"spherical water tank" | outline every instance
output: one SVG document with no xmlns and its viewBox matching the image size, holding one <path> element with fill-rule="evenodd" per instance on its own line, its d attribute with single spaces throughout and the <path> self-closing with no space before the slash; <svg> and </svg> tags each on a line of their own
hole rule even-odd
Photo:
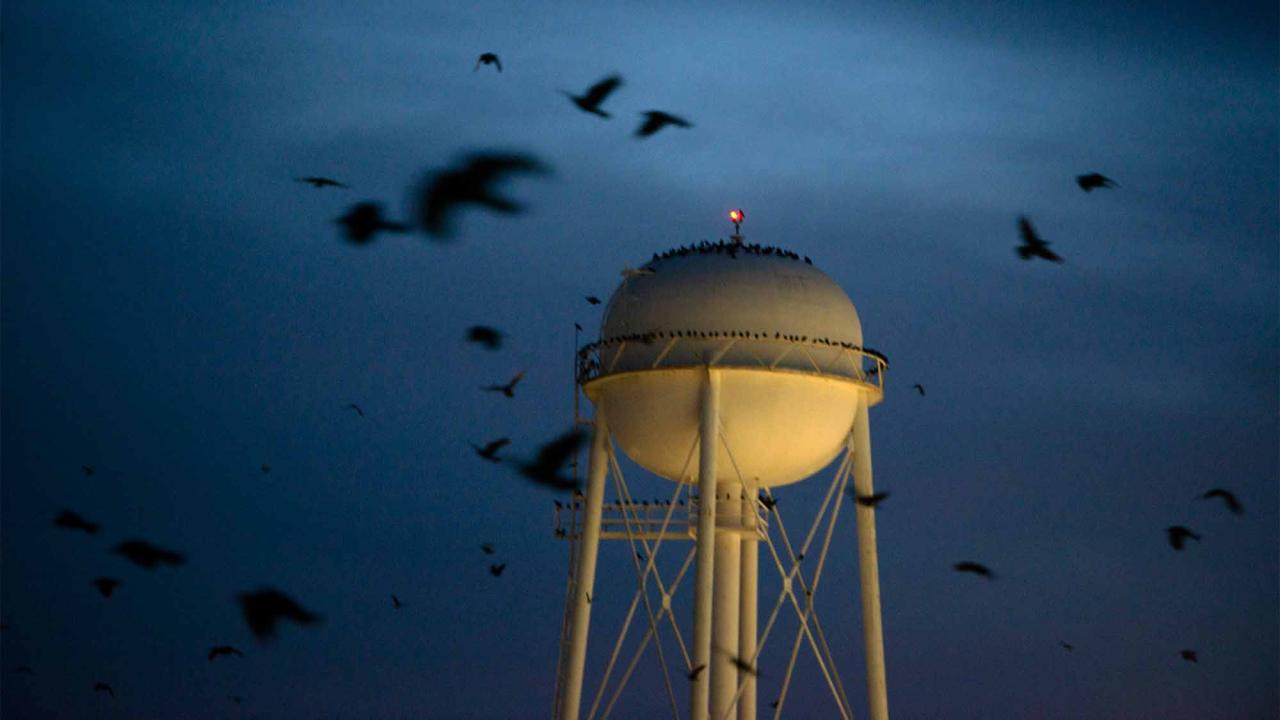
<svg viewBox="0 0 1280 720">
<path fill-rule="evenodd" d="M 717 461 L 718 483 L 753 478 L 762 488 L 800 481 L 828 464 L 846 443 L 859 402 L 874 404 L 882 399 L 884 357 L 863 347 L 860 321 L 852 302 L 840 287 L 806 259 L 782 250 L 736 243 L 705 244 L 664 253 L 637 270 L 629 270 L 607 305 L 599 340 L 579 352 L 579 379 L 622 451 L 648 471 L 679 482 L 697 482 L 700 396 L 709 368 L 720 376 L 721 445 Z"/>
</svg>

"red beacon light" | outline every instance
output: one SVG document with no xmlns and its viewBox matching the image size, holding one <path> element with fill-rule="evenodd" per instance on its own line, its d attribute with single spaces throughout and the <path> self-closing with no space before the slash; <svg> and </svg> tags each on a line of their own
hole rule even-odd
<svg viewBox="0 0 1280 720">
<path fill-rule="evenodd" d="M 729 217 L 732 222 L 736 225 L 740 224 L 744 218 L 744 214 L 742 210 L 738 209 L 734 209 L 729 212 Z"/>
</svg>

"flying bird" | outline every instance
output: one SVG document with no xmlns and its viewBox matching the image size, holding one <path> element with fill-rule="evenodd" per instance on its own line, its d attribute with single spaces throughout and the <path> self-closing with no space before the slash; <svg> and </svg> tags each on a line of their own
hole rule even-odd
<svg viewBox="0 0 1280 720">
<path fill-rule="evenodd" d="M 1183 549 L 1185 542 L 1188 538 L 1200 541 L 1202 537 L 1183 526 L 1171 526 L 1166 529 L 1169 544 L 1174 550 L 1179 551 Z"/>
<path fill-rule="evenodd" d="M 260 468 L 262 473 L 266 474 L 271 472 L 272 468 L 269 464 L 263 463 Z"/>
<path fill-rule="evenodd" d="M 1064 641 L 1059 641 L 1058 645 L 1068 652 L 1073 652 L 1074 646 L 1071 644 Z"/>
<path fill-rule="evenodd" d="M 359 417 L 365 417 L 365 414 L 361 408 L 357 404 L 353 403 L 350 403 L 345 406 L 347 409 L 351 409 L 355 411 Z"/>
<path fill-rule="evenodd" d="M 500 349 L 502 341 L 503 333 L 491 327 L 485 326 L 473 326 L 468 328 L 466 338 L 467 341 L 481 345 L 489 350 L 496 350 Z"/>
<path fill-rule="evenodd" d="M 101 577 L 92 581 L 92 585 L 96 588 L 104 598 L 109 598 L 117 587 L 121 584 L 118 579 L 106 577 Z"/>
<path fill-rule="evenodd" d="M 920 396 L 924 397 L 926 393 L 924 388 L 921 384 L 917 383 L 913 385 L 913 389 L 917 390 Z"/>
<path fill-rule="evenodd" d="M 492 576 L 497 577 L 501 576 L 506 567 L 505 563 L 500 564 L 491 564 L 489 567 L 489 571 Z"/>
<path fill-rule="evenodd" d="M 495 550 L 494 546 L 490 543 L 485 543 L 481 545 L 482 552 L 486 555 L 491 555 L 495 554 Z"/>
<path fill-rule="evenodd" d="M 478 446 L 473 443 L 472 446 L 480 457 L 495 463 L 502 461 L 497 455 L 497 451 L 511 442 L 509 438 L 503 437 L 489 442 L 482 447 Z"/>
<path fill-rule="evenodd" d="M 577 107 L 585 112 L 604 118 L 610 118 L 610 114 L 604 111 L 599 107 L 611 93 L 615 91 L 622 83 L 622 78 L 617 75 L 611 75 L 599 81 L 586 90 L 582 95 L 576 96 L 567 91 L 561 91 L 572 100 Z"/>
<path fill-rule="evenodd" d="M 954 570 L 961 572 L 968 572 L 991 580 L 995 577 L 994 573 L 987 567 L 981 564 L 970 561 L 962 561 L 953 565 Z"/>
<path fill-rule="evenodd" d="M 215 646 L 210 648 L 207 654 L 207 658 L 211 662 L 217 658 L 223 656 L 232 656 L 243 657 L 243 652 L 235 647 L 228 645 Z"/>
<path fill-rule="evenodd" d="M 95 683 L 94 690 L 96 692 L 105 692 L 114 699 L 114 692 L 110 685 L 104 682 L 99 681 Z"/>
<path fill-rule="evenodd" d="M 351 207 L 346 214 L 336 219 L 335 222 L 345 227 L 345 235 L 347 240 L 358 245 L 370 242 L 379 231 L 402 233 L 409 229 L 406 225 L 389 221 L 383 218 L 381 204 L 372 202 L 362 202 Z"/>
<path fill-rule="evenodd" d="M 495 53 L 489 52 L 485 52 L 479 56 L 473 71 L 478 70 L 481 65 L 494 65 L 498 72 L 502 72 L 502 66 L 499 58 Z"/>
<path fill-rule="evenodd" d="M 181 566 L 186 560 L 184 556 L 176 552 L 162 548 L 142 540 L 133 539 L 125 541 L 117 545 L 113 550 L 116 554 L 120 554 L 135 564 L 148 570 L 153 569 L 160 565 Z"/>
<path fill-rule="evenodd" d="M 1243 507 L 1233 493 L 1221 488 L 1213 488 L 1202 495 L 1201 499 L 1207 500 L 1215 498 L 1221 498 L 1232 513 L 1238 515 L 1243 513 Z"/>
<path fill-rule="evenodd" d="M 1016 251 L 1020 258 L 1027 260 L 1037 257 L 1059 263 L 1063 262 L 1062 258 L 1047 248 L 1049 244 L 1038 235 L 1026 216 L 1020 216 L 1018 220 L 1019 229 L 1023 244 L 1017 247 Z"/>
<path fill-rule="evenodd" d="M 1086 192 L 1096 188 L 1109 188 L 1118 187 L 1117 183 L 1103 175 L 1099 173 L 1094 172 L 1088 174 L 1076 176 L 1076 181 L 1080 188 Z"/>
<path fill-rule="evenodd" d="M 514 398 L 514 389 L 516 385 L 524 377 L 526 371 L 522 370 L 513 377 L 509 382 L 504 385 L 491 385 L 482 387 L 484 391 L 499 392 L 509 398 Z"/>
<path fill-rule="evenodd" d="M 867 507 L 874 508 L 881 502 L 890 496 L 890 492 L 879 492 L 869 495 L 860 495 L 855 493 L 855 499 L 858 504 Z"/>
<path fill-rule="evenodd" d="M 88 465 L 82 465 L 81 468 L 83 473 L 87 476 L 92 476 L 95 471 L 95 467 Z"/>
<path fill-rule="evenodd" d="M 541 447 L 536 457 L 531 461 L 517 464 L 521 475 L 534 482 L 558 490 L 569 490 L 578 488 L 578 483 L 574 478 L 561 475 L 560 470 L 571 458 L 586 439 L 586 435 L 580 428 L 574 428 Z"/>
<path fill-rule="evenodd" d="M 13 672 L 16 674 L 34 674 L 33 668 L 23 665 L 15 668 Z"/>
<path fill-rule="evenodd" d="M 1179 652 L 1181 658 L 1187 662 L 1196 663 L 1198 662 L 1197 651 L 1190 649 L 1184 649 Z"/>
<path fill-rule="evenodd" d="M 296 179 L 298 182 L 307 183 L 318 189 L 326 187 L 348 188 L 348 186 L 342 183 L 327 177 L 305 177 Z"/>
<path fill-rule="evenodd" d="M 395 594 L 392 594 L 391 597 L 393 604 L 393 609 L 400 609 L 405 605 L 398 598 Z"/>
<path fill-rule="evenodd" d="M 465 157 L 462 164 L 436 172 L 424 179 L 419 188 L 416 213 L 418 226 L 431 237 L 442 240 L 453 237 L 453 217 L 461 206 L 477 205 L 502 214 L 517 214 L 524 210 L 523 205 L 494 193 L 493 186 L 506 175 L 517 173 L 542 174 L 549 172 L 549 167 L 531 155 L 511 153 L 473 153 Z"/>
<path fill-rule="evenodd" d="M 596 296 L 586 296 L 585 298 L 588 303 L 592 305 L 596 305 L 601 304 L 602 301 Z"/>
<path fill-rule="evenodd" d="M 91 535 L 96 534 L 100 528 L 98 524 L 91 522 L 74 512 L 67 510 L 62 510 L 53 520 L 53 524 L 58 527 L 73 530 L 81 530 Z"/>
<path fill-rule="evenodd" d="M 637 130 L 635 134 L 636 138 L 645 138 L 653 135 L 668 125 L 685 128 L 692 128 L 692 124 L 683 118 L 660 111 L 651 111 L 642 112 L 646 119 Z"/>
<path fill-rule="evenodd" d="M 290 620 L 303 625 L 312 625 L 321 621 L 320 617 L 305 609 L 291 598 L 276 589 L 264 587 L 252 593 L 243 593 L 236 595 L 244 617 L 251 630 L 259 640 L 266 640 L 274 637 L 277 621 Z"/>
</svg>

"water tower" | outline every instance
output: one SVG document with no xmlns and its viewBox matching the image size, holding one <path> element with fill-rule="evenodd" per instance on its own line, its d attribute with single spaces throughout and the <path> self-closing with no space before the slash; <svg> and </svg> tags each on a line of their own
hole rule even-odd
<svg viewBox="0 0 1280 720">
<path fill-rule="evenodd" d="M 860 496 L 873 494 L 868 409 L 883 398 L 885 357 L 864 347 L 859 316 L 845 292 L 806 258 L 780 248 L 746 243 L 739 233 L 742 211 L 732 211 L 736 234 L 729 241 L 707 242 L 658 254 L 638 269 L 627 270 L 607 305 L 599 339 L 578 351 L 578 383 L 595 408 L 585 494 L 571 503 L 572 521 L 556 533 L 575 540 L 557 687 L 557 720 L 580 720 L 591 604 L 600 540 L 644 537 L 692 540 L 694 598 L 691 640 L 686 648 L 690 719 L 752 720 L 756 717 L 757 581 L 760 542 L 769 542 L 770 489 L 806 479 L 845 453 L 840 468 Z M 868 691 L 871 720 L 888 720 L 873 507 L 855 504 Z M 688 503 L 605 502 L 607 473 L 621 471 L 612 455 L 615 445 L 638 465 L 687 491 Z M 843 494 L 833 488 L 837 510 Z"/>
</svg>

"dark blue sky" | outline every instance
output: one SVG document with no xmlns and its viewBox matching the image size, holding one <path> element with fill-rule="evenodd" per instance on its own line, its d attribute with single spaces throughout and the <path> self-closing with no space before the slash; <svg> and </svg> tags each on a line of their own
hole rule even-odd
<svg viewBox="0 0 1280 720">
<path fill-rule="evenodd" d="M 549 716 L 568 555 L 551 533 L 551 495 L 474 456 L 466 443 L 509 434 L 520 456 L 571 422 L 573 321 L 594 331 L 600 316 L 581 296 L 611 294 L 622 270 L 668 248 L 728 234 L 727 209 L 745 207 L 747 239 L 807 254 L 849 292 L 862 318 L 866 344 L 890 356 L 887 399 L 871 412 L 877 486 L 894 493 L 878 515 L 890 707 L 896 718 L 1249 718 L 1274 716 L 1278 703 L 1280 322 L 1277 10 L 1274 3 L 971 3 L 915 8 L 903 3 L 675 4 L 649 9 L 620 3 L 384 3 L 3 3 L 2 514 L 3 715 L 7 718 L 520 718 Z M 342 241 L 332 220 L 361 199 L 380 201 L 402 216 L 416 180 L 474 148 L 518 149 L 545 159 L 555 173 L 509 183 L 531 211 L 514 219 L 468 213 L 453 244 L 390 235 L 359 249 Z M 852 517 L 845 515 L 818 605 L 857 710 L 865 708 Z M 316 629 L 288 628 L 269 646 L 253 641 L 232 598 L 263 583 L 279 586 L 326 618 Z M 602 663 L 633 586 L 625 548 L 609 545 L 602 556 L 590 658 Z M 113 543 L 136 535 L 187 553 L 188 566 L 146 573 L 107 553 Z M 608 102 L 610 122 L 580 113 L 563 97 L 614 71 L 627 82 Z M 1066 263 L 1018 261 L 1016 218 L 1025 212 Z M 832 709 L 811 664 L 787 704 L 800 717 L 825 717 Z M 651 716 L 667 706 L 649 669 L 632 684 L 623 717 Z M 638 113 L 655 108 L 687 116 L 696 126 L 634 141 Z M 463 344 L 464 328 L 483 322 L 510 333 L 500 354 Z M 821 490 L 817 481 L 780 491 L 793 528 Z M 53 528 L 50 518 L 67 507 L 105 525 L 96 538 Z M 785 658 L 781 643 L 762 656 L 761 705 L 776 692 Z M 1194 498 L 1212 486 L 1230 487 L 1246 506 L 1240 518 Z M 1195 528 L 1205 540 L 1175 554 L 1162 535 L 1172 523 Z M 991 584 L 950 571 L 957 559 L 985 561 L 1001 576 Z M 475 389 L 529 368 L 513 401 Z M 1122 186 L 1085 195 L 1072 178 L 1096 169 Z M 292 178 L 330 174 L 353 187 L 315 191 Z M 507 573 L 492 579 L 479 543 L 494 542 Z M 630 473 L 641 497 L 668 494 L 668 484 Z M 247 656 L 206 663 L 208 646 L 239 645 Z M 124 580 L 105 601 L 87 583 L 101 574 Z M 505 72 L 471 68 L 482 51 L 499 53 Z M 778 585 L 762 568 L 762 606 Z M 99 679 L 115 686 L 115 701 L 91 690 Z M 1177 658 L 1182 647 L 1199 650 L 1197 666 Z"/>
</svg>

